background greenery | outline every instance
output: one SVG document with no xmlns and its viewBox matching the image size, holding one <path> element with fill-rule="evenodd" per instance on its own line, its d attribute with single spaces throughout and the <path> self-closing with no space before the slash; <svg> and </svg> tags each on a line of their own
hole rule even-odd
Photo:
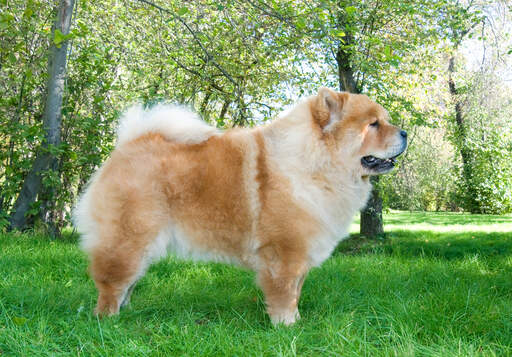
<svg viewBox="0 0 512 357">
<path fill-rule="evenodd" d="M 26 213 L 29 228 L 49 220 L 59 229 L 69 224 L 71 207 L 91 174 L 113 149 L 116 123 L 121 112 L 130 104 L 142 102 L 148 105 L 161 101 L 182 103 L 197 110 L 205 120 L 223 128 L 239 125 L 250 126 L 269 120 L 300 97 L 315 93 L 320 85 L 365 92 L 388 108 L 394 121 L 409 132 L 410 146 L 398 169 L 378 184 L 386 208 L 504 213 L 512 211 L 512 107 L 510 62 L 511 44 L 510 2 L 446 0 L 401 2 L 388 0 L 355 1 L 303 0 L 154 1 L 130 0 L 76 1 L 69 36 L 52 30 L 57 3 L 46 0 L 0 0 L 0 192 L 0 226 L 6 227 L 23 182 L 46 138 L 42 122 L 48 77 L 48 48 L 68 42 L 68 62 L 62 111 L 61 144 L 47 148 L 57 159 L 56 168 L 42 172 L 44 188 Z"/>
</svg>

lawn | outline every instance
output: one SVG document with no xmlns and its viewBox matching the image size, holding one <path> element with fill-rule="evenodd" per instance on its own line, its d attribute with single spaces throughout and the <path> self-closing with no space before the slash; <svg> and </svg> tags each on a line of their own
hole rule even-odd
<svg viewBox="0 0 512 357">
<path fill-rule="evenodd" d="M 96 294 L 93 284 L 86 274 L 86 258 L 72 238 L 57 242 L 36 234 L 5 234 L 0 236 L 0 355 L 88 355 L 101 356 L 188 355 L 192 356 L 215 355 L 245 356 L 258 355 L 429 356 L 512 355 L 512 217 L 439 213 L 391 212 L 385 216 L 388 238 L 375 241 L 354 238 L 341 243 L 335 253 L 323 266 L 312 271 L 305 282 L 300 307 L 302 318 L 295 326 L 274 328 L 265 314 L 261 292 L 254 286 L 252 273 L 222 264 L 197 264 L 167 259 L 153 266 L 134 291 L 131 305 L 117 317 L 99 320 L 92 315 Z"/>
</svg>

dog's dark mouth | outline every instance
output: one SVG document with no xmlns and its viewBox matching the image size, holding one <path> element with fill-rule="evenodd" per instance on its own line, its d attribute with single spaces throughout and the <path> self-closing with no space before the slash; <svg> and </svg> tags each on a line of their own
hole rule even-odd
<svg viewBox="0 0 512 357">
<path fill-rule="evenodd" d="M 396 159 L 400 154 L 390 158 L 384 159 L 378 158 L 374 156 L 366 156 L 361 159 L 361 164 L 366 168 L 376 172 L 388 171 L 394 167 Z"/>
</svg>

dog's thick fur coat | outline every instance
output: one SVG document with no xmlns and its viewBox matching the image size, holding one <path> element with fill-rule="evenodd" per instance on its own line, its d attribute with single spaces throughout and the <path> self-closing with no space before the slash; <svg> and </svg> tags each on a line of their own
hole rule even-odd
<svg viewBox="0 0 512 357">
<path fill-rule="evenodd" d="M 287 114 L 265 126 L 252 129 L 235 129 L 222 133 L 198 119 L 195 115 L 182 109 L 160 106 L 147 112 L 138 107 L 131 109 L 121 120 L 117 145 L 111 156 L 93 177 L 75 210 L 75 222 L 82 235 L 82 247 L 90 256 L 90 270 L 99 292 L 96 314 L 116 314 L 121 306 L 127 303 L 134 285 L 152 262 L 170 252 L 185 258 L 231 262 L 253 269 L 264 293 L 268 312 L 274 323 L 292 324 L 299 316 L 297 306 L 306 272 L 329 257 L 337 243 L 345 236 L 354 214 L 364 206 L 372 189 L 367 176 L 381 172 L 362 165 L 361 160 L 369 155 L 384 159 L 396 156 L 405 148 L 399 129 L 387 123 L 387 111 L 364 96 L 335 92 L 322 87 L 317 95 L 303 100 Z"/>
</svg>

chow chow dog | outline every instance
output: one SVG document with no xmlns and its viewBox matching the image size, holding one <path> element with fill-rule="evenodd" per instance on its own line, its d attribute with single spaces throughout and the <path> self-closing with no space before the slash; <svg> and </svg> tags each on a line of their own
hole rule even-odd
<svg viewBox="0 0 512 357">
<path fill-rule="evenodd" d="M 255 271 L 259 285 L 264 292 L 267 311 L 273 323 L 293 324 L 299 317 L 298 304 L 304 279 L 309 270 L 327 259 L 340 240 L 347 236 L 349 226 L 355 214 L 365 206 L 371 190 L 369 176 L 389 172 L 394 168 L 395 160 L 407 147 L 406 132 L 390 124 L 387 111 L 366 96 L 320 88 L 317 95 L 306 98 L 281 117 L 261 127 L 220 131 L 202 121 L 194 114 L 181 108 L 161 105 L 145 112 L 141 107 L 133 107 L 121 118 L 116 147 L 111 156 L 92 177 L 74 212 L 75 223 L 81 235 L 81 245 L 90 257 L 90 272 L 99 293 L 95 313 L 101 315 L 117 314 L 121 306 L 128 303 L 134 286 L 151 264 L 169 252 L 186 259 L 235 263 Z"/>
</svg>

